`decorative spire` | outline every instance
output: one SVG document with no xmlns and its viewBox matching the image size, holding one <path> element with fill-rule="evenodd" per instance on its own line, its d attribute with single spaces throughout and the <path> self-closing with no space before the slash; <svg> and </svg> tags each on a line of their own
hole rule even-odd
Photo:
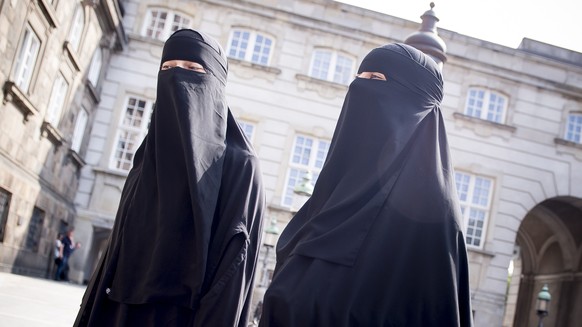
<svg viewBox="0 0 582 327">
<path fill-rule="evenodd" d="M 447 59 L 446 54 L 446 43 L 438 36 L 436 24 L 439 20 L 433 9 L 435 5 L 433 1 L 430 4 L 430 9 L 425 12 L 421 17 L 422 21 L 420 29 L 407 37 L 404 43 L 416 48 L 428 55 L 437 62 L 441 68 Z"/>
</svg>

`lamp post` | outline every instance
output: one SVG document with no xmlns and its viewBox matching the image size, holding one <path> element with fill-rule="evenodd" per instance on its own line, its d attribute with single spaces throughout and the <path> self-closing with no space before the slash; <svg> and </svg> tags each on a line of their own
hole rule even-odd
<svg viewBox="0 0 582 327">
<path fill-rule="evenodd" d="M 268 270 L 267 263 L 268 263 L 270 250 L 275 246 L 277 240 L 277 236 L 280 234 L 276 218 L 272 218 L 269 225 L 265 230 L 265 239 L 263 243 L 266 249 L 265 253 L 265 257 L 263 261 L 262 277 L 261 286 L 266 288 L 268 286 L 269 282 Z"/>
<path fill-rule="evenodd" d="M 544 284 L 541 291 L 538 293 L 536 307 L 537 315 L 539 318 L 538 327 L 543 327 L 543 318 L 547 316 L 549 313 L 549 303 L 551 300 L 551 295 L 548 288 L 547 284 Z"/>
<path fill-rule="evenodd" d="M 303 176 L 301 182 L 297 184 L 293 190 L 295 194 L 293 202 L 292 210 L 295 214 L 312 195 L 314 188 L 312 181 L 312 173 L 308 170 Z"/>
</svg>

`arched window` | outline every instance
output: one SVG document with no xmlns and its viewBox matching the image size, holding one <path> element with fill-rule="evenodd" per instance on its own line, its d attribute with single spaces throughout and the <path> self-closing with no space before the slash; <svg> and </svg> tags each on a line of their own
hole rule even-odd
<svg viewBox="0 0 582 327">
<path fill-rule="evenodd" d="M 347 56 L 334 51 L 319 49 L 313 52 L 309 74 L 311 77 L 337 83 L 346 85 L 349 84 L 353 77 L 354 73 L 354 60 Z"/>
<path fill-rule="evenodd" d="M 177 30 L 190 27 L 191 22 L 191 18 L 185 15 L 164 9 L 158 8 L 150 8 L 147 13 L 144 26 L 142 30 L 142 35 L 147 37 L 165 41 L 171 34 Z"/>
<path fill-rule="evenodd" d="M 97 86 L 99 80 L 102 64 L 102 52 L 101 48 L 97 48 L 92 58 L 88 74 L 88 79 L 90 83 L 94 86 Z"/>
<path fill-rule="evenodd" d="M 228 57 L 243 60 L 262 65 L 269 65 L 274 42 L 272 38 L 257 32 L 239 29 L 235 29 L 231 33 L 227 51 Z"/>
<path fill-rule="evenodd" d="M 502 124 L 505 123 L 506 110 L 508 102 L 507 97 L 498 92 L 478 87 L 473 87 L 468 90 L 465 112 L 466 115 Z"/>
<path fill-rule="evenodd" d="M 79 5 L 76 10 L 74 16 L 69 34 L 68 40 L 75 51 L 78 51 L 85 22 L 84 12 L 83 7 Z"/>
</svg>

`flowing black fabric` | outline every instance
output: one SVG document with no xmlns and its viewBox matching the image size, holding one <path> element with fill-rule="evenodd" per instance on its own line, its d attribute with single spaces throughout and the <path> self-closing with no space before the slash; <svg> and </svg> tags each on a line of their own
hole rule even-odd
<svg viewBox="0 0 582 327">
<path fill-rule="evenodd" d="M 147 136 L 136 153 L 133 167 L 126 181 L 108 248 L 97 268 L 88 287 L 75 326 L 155 326 L 164 325 L 197 326 L 246 326 L 253 280 L 260 242 L 264 197 L 257 157 L 229 110 L 225 99 L 226 61 L 221 48 L 210 38 L 192 30 L 182 30 L 173 34 L 164 45 L 162 62 L 177 59 L 195 61 L 203 66 L 207 73 L 201 73 L 177 67 L 159 71 L 156 103 Z"/>
<path fill-rule="evenodd" d="M 388 81 L 356 78 L 349 87 L 326 160 L 311 197 L 292 219 L 281 235 L 277 247 L 277 263 L 272 283 L 265 295 L 261 326 L 472 326 L 467 257 L 460 221 L 461 216 L 440 105 L 443 95 L 443 81 L 436 63 L 414 48 L 401 44 L 391 44 L 372 50 L 362 62 L 358 72 L 382 72 Z"/>
</svg>

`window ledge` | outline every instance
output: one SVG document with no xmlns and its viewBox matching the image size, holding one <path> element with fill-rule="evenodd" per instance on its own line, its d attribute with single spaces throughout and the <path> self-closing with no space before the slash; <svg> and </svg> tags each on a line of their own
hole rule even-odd
<svg viewBox="0 0 582 327">
<path fill-rule="evenodd" d="M 481 136 L 488 137 L 493 135 L 501 137 L 505 139 L 509 139 L 516 130 L 517 128 L 513 126 L 494 122 L 471 116 L 466 115 L 458 112 L 454 112 L 453 117 L 455 118 L 455 122 L 456 126 L 461 127 L 465 127 L 473 129 L 475 133 Z"/>
<path fill-rule="evenodd" d="M 71 149 L 69 149 L 69 156 L 72 160 L 72 161 L 79 169 L 86 165 L 86 163 L 82 158 L 75 150 Z"/>
<path fill-rule="evenodd" d="M 63 47 L 75 69 L 79 72 L 81 70 L 80 67 L 80 61 L 75 51 L 69 41 L 65 41 Z"/>
<path fill-rule="evenodd" d="M 475 252 L 475 253 L 490 257 L 494 257 L 495 255 L 495 253 L 481 249 L 468 246 L 467 247 L 467 251 L 470 252 Z"/>
<path fill-rule="evenodd" d="M 314 78 L 310 76 L 302 74 L 296 74 L 296 78 L 299 82 L 297 87 L 302 90 L 310 90 L 316 92 L 323 97 L 332 99 L 330 98 L 344 97 L 347 91 L 348 87 L 347 85 L 341 84 L 320 79 Z"/>
<path fill-rule="evenodd" d="M 45 137 L 51 141 L 56 147 L 58 147 L 64 143 L 64 136 L 50 123 L 45 121 L 41 126 L 41 135 Z"/>
<path fill-rule="evenodd" d="M 41 10 L 51 27 L 56 28 L 57 26 L 57 19 L 56 14 L 51 4 L 47 3 L 47 1 L 45 0 L 38 0 Z"/>
<path fill-rule="evenodd" d="M 556 138 L 555 137 L 554 142 L 556 145 L 558 153 L 570 154 L 577 158 L 578 160 L 582 161 L 582 144 L 560 138 Z"/>
<path fill-rule="evenodd" d="M 97 167 L 93 167 L 93 171 L 99 173 L 100 173 L 117 176 L 118 177 L 127 178 L 129 171 L 123 171 L 115 170 L 107 168 Z"/>
<path fill-rule="evenodd" d="M 244 60 L 229 57 L 227 62 L 242 66 L 243 67 L 250 68 L 258 70 L 277 75 L 281 74 L 281 69 L 270 66 L 258 64 Z"/>
<path fill-rule="evenodd" d="M 95 104 L 99 103 L 100 101 L 100 96 L 95 86 L 93 86 L 91 82 L 88 79 L 86 82 L 86 88 L 88 89 L 91 96 Z"/>
<path fill-rule="evenodd" d="M 24 120 L 27 121 L 29 116 L 38 114 L 38 111 L 18 86 L 12 81 L 8 80 L 4 85 L 4 94 L 3 105 L 7 102 L 13 102 L 20 111 L 21 111 L 24 116 Z"/>
</svg>

